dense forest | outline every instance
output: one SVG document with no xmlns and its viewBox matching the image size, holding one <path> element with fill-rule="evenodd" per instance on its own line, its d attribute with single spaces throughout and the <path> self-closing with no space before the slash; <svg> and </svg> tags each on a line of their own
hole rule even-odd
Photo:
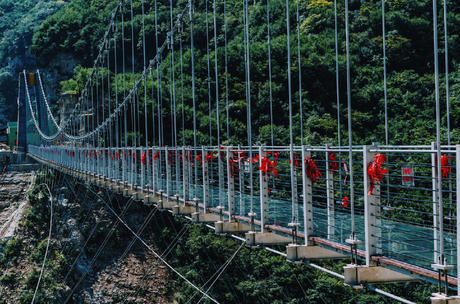
<svg viewBox="0 0 460 304">
<path fill-rule="evenodd" d="M 391 0 L 386 2 L 388 105 L 390 144 L 427 144 L 435 138 L 435 109 L 432 25 L 432 2 L 428 0 Z M 304 142 L 310 144 L 323 144 L 327 142 L 337 142 L 337 120 L 334 33 L 334 2 L 325 0 L 299 1 L 300 49 Z M 381 8 L 381 1 L 350 1 L 350 33 L 352 120 L 354 143 L 384 142 L 384 111 Z M 62 91 L 81 91 L 97 52 L 97 46 L 106 29 L 110 14 L 117 1 L 91 1 L 75 0 L 44 22 L 34 34 L 31 50 L 44 65 L 58 53 L 72 53 L 75 58 L 81 59 L 82 67 L 77 67 L 75 78 L 62 83 Z M 228 0 L 226 6 L 228 53 L 228 87 L 225 86 L 225 63 L 223 1 L 217 1 L 217 45 L 220 121 L 221 138 L 224 143 L 246 143 L 246 105 L 242 7 L 240 1 Z M 252 122 L 254 142 L 270 144 L 270 131 L 266 1 L 250 1 L 249 12 Z M 198 136 L 199 144 L 209 144 L 209 123 L 212 129 L 211 143 L 216 143 L 216 127 L 214 61 L 213 8 L 211 0 L 208 4 L 210 79 L 210 92 L 207 88 L 208 74 L 206 43 L 206 2 L 196 0 L 194 23 Z M 288 144 L 287 37 L 286 33 L 285 2 L 281 0 L 270 0 L 271 55 L 272 63 L 274 128 L 276 133 L 275 145 Z M 459 94 L 460 6 L 454 1 L 447 1 L 451 125 L 452 139 L 456 143 L 460 138 Z M 183 77 L 185 118 L 185 131 L 178 125 L 179 137 L 185 136 L 187 142 L 191 144 L 193 135 L 191 96 L 190 57 L 190 31 L 182 32 L 184 75 L 180 74 L 179 42 L 175 42 L 175 82 L 178 121 L 182 108 L 179 78 Z M 341 0 L 338 4 L 338 34 L 341 138 L 345 139 L 347 135 L 344 5 Z M 296 143 L 300 143 L 300 129 L 296 19 L 296 1 L 290 1 L 291 37 L 291 55 L 294 128 Z M 446 117 L 442 9 L 439 4 L 440 87 L 442 111 L 442 137 L 446 138 Z M 170 122 L 169 70 L 171 56 L 170 52 L 164 54 L 161 67 L 163 92 L 164 122 L 167 127 Z M 148 58 L 153 58 L 155 42 L 154 0 L 145 1 L 146 20 L 145 33 Z M 140 2 L 134 1 L 134 40 L 138 41 L 135 52 L 136 71 L 142 71 L 142 35 Z M 163 42 L 169 27 L 169 1 L 158 1 L 159 45 Z M 228 89 L 230 138 L 226 137 L 225 94 Z M 188 1 L 178 0 L 173 3 L 174 15 L 180 14 Z M 131 23 L 127 5 L 125 26 L 130 29 Z M 121 91 L 121 78 L 119 74 L 116 81 L 112 81 L 113 92 L 117 83 Z M 127 49 L 130 43 L 131 33 L 126 31 Z M 158 82 L 154 77 L 148 85 L 158 86 Z M 165 127 L 166 144 L 171 136 Z M 156 99 L 149 95 L 147 101 L 149 105 Z M 209 99 L 213 115 L 209 116 Z"/>
</svg>

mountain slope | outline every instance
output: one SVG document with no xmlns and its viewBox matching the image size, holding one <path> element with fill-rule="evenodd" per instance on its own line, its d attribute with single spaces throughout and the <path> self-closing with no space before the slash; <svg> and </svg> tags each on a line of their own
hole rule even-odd
<svg viewBox="0 0 460 304">
<path fill-rule="evenodd" d="M 30 53 L 29 48 L 35 28 L 44 20 L 66 4 L 67 0 L 23 0 L 19 1 L 13 0 L 0 0 L 0 129 L 4 127 L 7 121 L 13 120 L 16 115 L 16 102 L 17 90 L 13 89 L 17 87 L 17 74 L 24 69 L 33 70 L 36 68 L 35 56 Z"/>
</svg>

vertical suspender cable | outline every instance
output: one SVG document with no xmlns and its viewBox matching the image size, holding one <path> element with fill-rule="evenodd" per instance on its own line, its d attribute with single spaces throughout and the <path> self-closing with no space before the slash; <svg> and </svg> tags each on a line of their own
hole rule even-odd
<svg viewBox="0 0 460 304">
<path fill-rule="evenodd" d="M 133 0 L 130 0 L 130 5 L 131 27 L 131 60 L 132 72 L 133 90 L 135 87 L 135 60 L 134 55 L 135 51 L 134 40 L 134 21 L 133 4 Z M 133 109 L 135 102 L 136 94 L 133 94 L 131 105 L 132 114 L 130 115 L 132 116 L 133 136 L 132 142 L 134 147 L 136 146 L 136 130 L 135 125 L 136 123 L 135 118 L 134 107 Z"/>
<path fill-rule="evenodd" d="M 384 93 L 384 100 L 385 122 L 385 145 L 389 145 L 388 123 L 388 114 L 387 93 L 387 80 L 386 59 L 386 39 L 385 18 L 385 0 L 381 0 L 382 10 L 382 31 L 383 53 L 383 61 Z"/>
<path fill-rule="evenodd" d="M 101 97 L 102 109 L 102 113 L 101 124 L 105 119 L 105 103 L 104 84 L 104 69 L 105 57 L 102 52 L 102 58 L 100 63 L 101 73 Z M 104 135 L 105 131 L 103 128 L 102 131 L 101 129 L 103 141 L 102 146 L 105 146 L 105 140 Z M 73 125 L 72 123 L 71 126 Z"/>
<path fill-rule="evenodd" d="M 217 146 L 219 146 L 219 148 L 221 143 L 220 140 L 220 129 L 219 96 L 219 91 L 218 70 L 218 58 L 217 39 L 218 39 L 217 35 L 217 31 L 216 12 L 217 11 L 216 0 L 214 0 L 213 3 L 213 19 L 214 41 L 214 46 L 215 52 L 214 56 L 215 62 L 215 87 L 216 109 L 216 115 L 217 123 L 216 121 L 217 131 Z"/>
<path fill-rule="evenodd" d="M 382 12 L 382 38 L 383 60 L 383 66 L 384 88 L 384 103 L 385 125 L 385 145 L 389 145 L 389 141 L 388 118 L 388 112 L 387 89 L 387 82 L 386 51 L 386 39 L 385 16 L 385 0 L 381 0 Z M 386 205 L 390 205 L 389 175 L 387 173 L 386 178 Z"/>
<path fill-rule="evenodd" d="M 250 69 L 250 48 L 249 23 L 248 4 L 248 0 L 244 0 L 245 20 L 246 20 L 245 27 L 246 49 L 246 63 L 247 85 L 247 97 L 248 103 L 247 107 L 248 127 L 248 136 L 249 154 L 249 158 L 251 162 L 249 167 L 250 171 L 250 200 L 251 198 L 250 207 L 251 213 L 254 213 L 253 206 L 253 166 L 252 161 L 253 157 L 252 144 L 252 129 L 251 108 L 251 104 Z"/>
<path fill-rule="evenodd" d="M 174 132 L 175 134 L 174 127 L 174 115 L 173 102 L 174 96 L 173 98 L 172 79 L 172 64 L 173 58 L 172 60 L 171 37 L 171 32 L 168 32 L 168 42 L 169 58 L 168 62 L 169 68 L 168 67 L 169 75 L 169 90 L 170 98 L 169 96 L 170 116 L 170 124 L 171 142 L 171 146 L 174 146 Z"/>
<path fill-rule="evenodd" d="M 243 18 L 243 40 L 244 46 L 243 44 L 244 54 L 245 74 L 245 91 L 246 97 L 245 95 L 246 100 L 246 104 L 248 104 L 248 80 L 246 71 L 246 67 L 247 59 L 246 61 L 247 56 L 246 49 L 247 46 L 246 41 L 246 29 L 245 31 L 246 26 L 246 22 L 245 5 L 245 0 L 242 0 Z M 247 129 L 249 128 L 248 124 L 249 120 L 248 116 L 249 114 L 247 110 L 246 113 L 246 119 Z M 249 143 L 249 137 L 247 134 L 247 140 Z"/>
<path fill-rule="evenodd" d="M 160 102 L 161 102 L 160 97 L 160 88 L 159 67 L 159 60 L 156 61 L 157 89 L 157 93 L 158 113 L 158 145 L 162 147 L 161 133 Z M 159 54 L 158 43 L 158 32 L 157 11 L 157 0 L 155 0 L 154 3 L 155 34 L 155 39 L 156 53 Z"/>
<path fill-rule="evenodd" d="M 101 66 L 101 97 L 102 109 L 102 113 L 101 124 L 105 119 L 105 103 L 104 84 L 104 68 L 105 58 L 103 54 L 102 53 Z M 102 141 L 101 146 L 104 147 L 105 147 L 106 142 L 105 141 L 105 128 L 103 128 L 102 130 L 101 128 L 101 133 Z M 69 124 L 72 126 L 73 128 L 73 124 Z M 102 156 L 103 157 L 104 157 L 103 153 Z"/>
<path fill-rule="evenodd" d="M 147 74 L 144 80 L 144 117 L 145 135 L 144 133 L 145 139 L 145 147 L 148 147 L 148 140 L 147 111 Z M 142 0 L 141 4 L 142 8 L 142 30 L 143 36 L 142 34 L 143 44 L 143 63 L 144 71 L 146 68 L 146 46 L 145 25 L 145 21 L 144 4 L 144 0 Z"/>
<path fill-rule="evenodd" d="M 97 65 L 96 68 L 96 77 L 95 81 L 96 87 L 95 91 L 96 91 L 95 97 L 96 99 L 96 125 L 98 126 L 100 122 L 99 117 L 99 65 Z M 99 127 L 96 133 L 95 148 L 99 147 L 100 138 Z M 96 164 L 95 171 L 95 172 L 99 174 L 99 169 L 97 165 L 99 164 L 99 158 L 96 153 L 95 166 Z M 96 150 L 97 154 L 98 150 Z"/>
<path fill-rule="evenodd" d="M 197 130 L 196 125 L 196 107 L 195 84 L 195 70 L 194 53 L 194 49 L 193 26 L 193 0 L 188 0 L 190 1 L 189 12 L 190 25 L 191 55 L 191 62 L 192 84 L 192 92 L 193 114 L 193 122 L 194 134 L 193 138 L 194 142 L 194 147 L 197 147 L 197 141 L 196 134 Z M 194 166 L 194 179 L 195 183 L 197 182 L 198 178 L 198 166 Z M 194 153 L 195 159 L 197 153 L 195 148 Z"/>
<path fill-rule="evenodd" d="M 92 118 L 91 120 L 92 126 L 92 130 L 94 130 L 95 126 L 95 120 L 96 112 L 94 104 L 94 86 L 93 81 L 91 76 L 90 80 L 91 96 Z M 93 134 L 92 143 L 93 149 L 95 146 L 95 137 Z"/>
<path fill-rule="evenodd" d="M 111 95 L 110 66 L 110 39 L 108 39 L 108 43 L 107 64 L 107 82 L 108 93 L 107 91 L 108 99 L 108 118 L 110 118 L 111 114 Z M 108 126 L 107 126 L 109 130 L 108 134 L 109 138 L 109 147 L 107 157 L 107 165 L 108 175 L 111 179 L 112 178 L 111 174 L 110 165 L 109 167 L 110 161 L 111 152 L 110 148 L 113 147 L 112 125 L 112 119 L 110 119 L 109 122 Z"/>
<path fill-rule="evenodd" d="M 303 145 L 303 111 L 302 90 L 302 79 L 301 74 L 302 76 L 301 63 L 301 59 L 300 38 L 300 25 L 299 4 L 299 0 L 297 0 L 296 7 L 296 11 L 297 33 L 297 47 L 298 65 L 299 97 L 299 101 L 300 123 L 300 129 L 301 141 L 301 145 Z"/>
<path fill-rule="evenodd" d="M 347 81 L 347 97 L 348 119 L 348 128 L 349 162 L 350 188 L 350 195 L 351 217 L 351 238 L 354 239 L 355 237 L 355 227 L 354 208 L 354 204 L 353 165 L 352 137 L 351 100 L 351 84 L 350 73 L 349 38 L 349 23 L 348 4 L 348 0 L 345 0 L 345 18 L 346 40 L 346 59 Z"/>
<path fill-rule="evenodd" d="M 150 67 L 150 77 L 152 82 L 151 85 L 152 106 L 152 146 L 155 146 L 156 144 L 156 130 L 155 111 L 155 95 L 154 82 L 153 67 Z M 152 166 L 154 165 L 153 163 Z"/>
<path fill-rule="evenodd" d="M 134 172 L 137 172 L 136 167 L 136 157 L 134 153 L 136 153 L 137 141 L 137 122 L 138 108 L 136 112 L 136 106 L 138 105 L 137 100 L 137 93 L 134 93 L 132 99 L 131 108 L 132 114 L 131 116 L 133 120 L 132 122 L 133 130 L 133 137 L 132 141 L 133 147 L 133 155 L 130 159 L 132 164 L 131 175 L 131 185 L 132 187 L 136 184 L 136 180 L 137 174 Z M 134 21 L 133 4 L 133 0 L 130 0 L 131 27 L 131 54 L 132 76 L 133 85 L 132 89 L 135 90 L 135 60 L 134 53 L 135 55 L 134 34 Z"/>
<path fill-rule="evenodd" d="M 446 97 L 446 105 L 447 127 L 447 138 L 448 143 L 449 147 L 451 143 L 450 124 L 450 116 L 449 85 L 449 72 L 448 41 L 447 18 L 447 0 L 443 0 L 443 12 L 444 34 L 444 44 L 445 66 L 445 75 Z"/>
<path fill-rule="evenodd" d="M 175 79 L 175 64 L 174 43 L 174 33 L 173 12 L 173 4 L 172 0 L 170 0 L 170 13 L 171 35 L 171 63 L 172 89 L 173 105 L 172 103 L 173 108 L 174 130 L 174 146 L 177 146 L 177 125 L 176 104 Z M 178 168 L 177 163 L 176 161 L 176 169 Z"/>
<path fill-rule="evenodd" d="M 274 146 L 274 129 L 273 123 L 274 125 L 273 118 L 273 98 L 272 77 L 271 54 L 271 43 L 270 20 L 270 0 L 267 0 L 266 6 L 267 14 L 267 47 L 269 80 L 269 98 L 270 132 L 271 146 Z M 275 204 L 275 217 L 274 219 L 277 223 L 278 211 L 278 204 Z M 273 179 L 273 187 L 275 187 L 275 182 Z"/>
<path fill-rule="evenodd" d="M 273 99 L 272 78 L 271 53 L 271 43 L 270 22 L 270 0 L 267 0 L 267 41 L 268 57 L 268 61 L 269 83 L 269 93 L 270 115 L 270 129 L 271 141 L 271 145 L 274 146 L 274 140 L 273 119 Z"/>
<path fill-rule="evenodd" d="M 125 41 L 124 20 L 124 13 L 123 8 L 121 13 L 122 27 L 122 61 L 123 87 L 123 100 L 127 99 L 126 98 L 126 70 L 125 65 L 126 67 L 125 56 L 125 52 L 126 54 L 125 47 Z M 124 117 L 124 145 L 127 149 L 128 146 L 127 133 L 127 114 L 126 107 L 125 105 L 125 110 L 123 115 Z"/>
<path fill-rule="evenodd" d="M 217 33 L 217 24 L 216 17 L 217 7 L 216 0 L 213 0 L 213 20 L 214 42 L 214 59 L 215 81 L 215 88 L 216 110 L 216 121 L 217 145 L 220 149 L 221 144 L 220 135 L 220 119 L 219 96 L 219 91 L 218 68 L 218 57 L 217 38 L 218 40 Z M 221 195 L 223 187 L 223 168 L 221 159 L 221 154 L 219 153 L 218 169 L 218 173 L 219 179 L 218 177 L 219 191 L 219 201 L 222 201 Z"/>
<path fill-rule="evenodd" d="M 156 44 L 157 54 L 159 54 L 159 57 L 157 61 L 157 80 L 158 86 L 157 84 L 158 106 L 158 126 L 159 138 L 160 148 L 165 145 L 164 139 L 163 118 L 162 106 L 163 100 L 162 101 L 163 96 L 162 85 L 162 77 L 160 69 L 162 64 L 160 64 L 162 55 L 159 51 L 158 44 L 158 17 L 157 4 L 157 0 L 155 0 L 155 26 Z M 159 153 L 159 159 L 158 157 L 159 167 L 159 175 L 161 178 L 163 168 L 162 164 L 163 158 L 163 153 Z"/>
<path fill-rule="evenodd" d="M 225 47 L 224 45 L 225 66 L 225 93 L 226 115 L 226 130 L 227 140 L 231 139 L 230 138 L 229 123 L 229 98 L 228 94 L 229 90 L 228 85 L 228 49 L 227 42 L 228 44 L 227 37 L 227 25 L 228 27 L 227 21 L 226 4 L 226 0 L 224 0 L 224 6 L 223 10 L 224 18 L 224 41 Z"/>
<path fill-rule="evenodd" d="M 447 131 L 447 143 L 449 147 L 451 145 L 450 122 L 450 106 L 449 95 L 450 97 L 449 90 L 449 75 L 448 44 L 448 40 L 447 17 L 447 0 L 443 0 L 443 16 L 444 36 L 444 40 L 445 74 L 446 98 L 446 109 Z M 453 181 L 449 180 L 449 202 L 452 202 L 453 195 L 452 186 L 452 182 Z M 452 208 L 449 208 L 449 215 L 452 212 Z M 449 177 L 451 176 L 451 172 L 449 172 Z"/>
<path fill-rule="evenodd" d="M 122 154 L 124 167 L 123 170 L 123 175 L 124 181 L 128 181 L 127 169 L 129 168 L 129 160 L 127 159 L 128 137 L 127 138 L 128 132 L 128 123 L 127 119 L 128 111 L 128 105 L 125 103 L 123 114 L 124 118 L 124 145 L 125 149 Z M 121 13 L 122 23 L 122 59 L 123 87 L 123 100 L 126 101 L 126 58 L 125 40 L 124 17 L 124 12 L 122 8 L 122 15 Z M 124 6 L 124 1 L 123 4 Z"/>
<path fill-rule="evenodd" d="M 337 9 L 337 0 L 334 0 L 334 25 L 335 47 L 335 60 L 336 92 L 337 114 L 337 135 L 338 145 L 341 149 L 341 116 L 340 101 L 339 70 L 338 42 L 338 32 Z M 339 152 L 339 180 L 341 180 L 342 174 L 342 170 L 340 162 L 341 162 L 341 152 Z M 342 184 L 343 183 L 339 182 L 340 199 L 343 197 L 342 190 Z"/>
<path fill-rule="evenodd" d="M 286 23 L 287 45 L 287 65 L 288 87 L 288 91 L 289 113 L 289 128 L 290 146 L 289 144 L 290 160 L 291 195 L 292 209 L 292 223 L 295 223 L 297 219 L 295 214 L 297 214 L 296 209 L 297 198 L 292 195 L 296 186 L 294 176 L 294 168 L 295 164 L 294 160 L 293 143 L 293 129 L 292 117 L 293 113 L 292 108 L 292 96 L 291 89 L 292 85 L 291 80 L 291 75 L 290 40 L 290 27 L 289 4 L 289 0 L 286 0 Z"/>
<path fill-rule="evenodd" d="M 438 50 L 438 44 L 437 21 L 437 1 L 433 0 L 433 40 L 434 62 L 435 84 L 436 117 L 436 128 L 437 162 L 438 198 L 438 213 L 439 225 L 439 251 L 440 265 L 444 260 L 444 247 L 443 224 L 443 215 L 442 188 L 441 159 L 440 132 L 440 118 L 439 75 Z"/>
<path fill-rule="evenodd" d="M 119 101 L 118 98 L 118 62 L 117 43 L 118 23 L 116 19 L 115 21 L 115 25 L 114 44 L 114 68 L 115 96 L 116 108 L 118 108 Z M 120 131 L 119 126 L 120 121 L 119 120 L 119 116 L 117 113 L 116 118 L 116 123 L 115 132 L 116 144 L 115 142 L 116 148 L 116 152 L 119 153 L 118 149 L 120 146 L 119 135 Z M 118 172 L 117 172 L 116 178 L 119 179 Z M 85 127 L 85 132 L 87 132 L 86 128 Z M 119 161 L 115 159 L 117 162 Z"/>
<path fill-rule="evenodd" d="M 182 145 L 185 146 L 185 112 L 184 93 L 184 89 L 183 68 L 183 47 L 182 42 L 183 26 L 181 18 L 180 17 L 179 23 L 180 21 L 180 27 L 179 25 L 180 31 L 179 39 L 180 49 L 180 65 L 181 85 L 181 92 L 182 118 Z"/>
<path fill-rule="evenodd" d="M 209 32 L 208 11 L 208 0 L 205 0 L 206 19 L 206 41 L 207 63 L 207 78 L 208 94 L 209 122 L 209 145 L 212 146 L 212 112 L 211 91 L 211 85 L 210 66 L 210 61 L 209 40 Z"/>
</svg>

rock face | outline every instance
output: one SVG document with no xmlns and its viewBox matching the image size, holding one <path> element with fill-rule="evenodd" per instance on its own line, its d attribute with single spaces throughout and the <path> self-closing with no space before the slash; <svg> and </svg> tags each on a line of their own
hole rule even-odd
<svg viewBox="0 0 460 304">
<path fill-rule="evenodd" d="M 34 30 L 47 18 L 66 4 L 70 0 L 62 0 L 58 1 L 50 0 L 32 0 L 26 1 L 8 0 L 0 1 L 0 119 L 0 130 L 6 128 L 6 122 L 16 120 L 17 116 L 17 75 L 24 69 L 29 72 L 34 72 L 37 67 L 37 58 L 30 51 L 29 47 L 31 43 Z M 59 81 L 69 77 L 77 61 L 69 56 L 64 54 L 59 56 L 51 62 L 44 63 L 44 75 L 48 72 L 53 71 L 45 80 L 45 90 L 50 96 L 51 104 L 57 100 L 57 93 L 56 89 L 59 85 Z"/>
<path fill-rule="evenodd" d="M 166 267 L 152 254 L 147 254 L 142 256 L 129 253 L 126 257 L 117 263 L 108 266 L 95 276 L 91 289 L 87 289 L 83 291 L 84 303 L 118 303 L 124 300 L 128 303 L 156 303 L 161 304 L 166 303 L 170 303 L 167 296 L 167 290 L 165 282 L 169 279 Z"/>
<path fill-rule="evenodd" d="M 27 206 L 27 201 L 26 192 L 29 188 L 32 182 L 34 176 L 33 172 L 6 171 L 0 178 L 0 239 L 13 237 L 18 224 L 22 217 Z"/>
</svg>

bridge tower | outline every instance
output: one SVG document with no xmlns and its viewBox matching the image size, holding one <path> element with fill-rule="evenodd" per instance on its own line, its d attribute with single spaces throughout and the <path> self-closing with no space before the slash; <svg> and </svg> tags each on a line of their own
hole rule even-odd
<svg viewBox="0 0 460 304">
<path fill-rule="evenodd" d="M 18 123 L 17 137 L 17 141 L 18 161 L 23 160 L 27 151 L 27 117 L 26 94 L 26 86 L 25 82 L 19 81 L 19 91 L 17 103 L 18 107 L 18 115 L 17 119 Z M 24 73 L 25 76 L 25 70 Z"/>
</svg>

